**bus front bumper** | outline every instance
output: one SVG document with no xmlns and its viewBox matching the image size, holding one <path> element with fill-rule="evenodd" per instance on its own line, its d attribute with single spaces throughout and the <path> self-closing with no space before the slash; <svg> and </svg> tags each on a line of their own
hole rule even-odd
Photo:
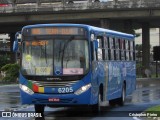
<svg viewBox="0 0 160 120">
<path fill-rule="evenodd" d="M 34 93 L 31 95 L 27 93 L 22 90 L 20 90 L 21 98 L 21 103 L 24 104 L 42 104 L 50 106 L 66 106 L 87 105 L 91 104 L 91 88 L 89 89 L 85 92 L 79 95 L 73 94 L 75 93 L 65 94 L 46 94 L 38 93 Z"/>
</svg>

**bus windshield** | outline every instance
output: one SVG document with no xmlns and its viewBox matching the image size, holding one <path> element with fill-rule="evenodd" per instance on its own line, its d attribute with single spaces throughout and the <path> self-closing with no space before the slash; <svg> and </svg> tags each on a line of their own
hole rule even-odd
<svg viewBox="0 0 160 120">
<path fill-rule="evenodd" d="M 55 76 L 74 75 L 82 75 L 87 73 L 89 68 L 89 59 L 88 44 L 87 40 L 75 39 L 67 39 L 69 40 L 61 39 L 53 39 L 43 40 L 39 40 L 35 39 L 37 40 L 24 40 L 22 43 L 22 65 L 21 70 L 23 75 L 27 75 L 44 76 Z"/>
</svg>

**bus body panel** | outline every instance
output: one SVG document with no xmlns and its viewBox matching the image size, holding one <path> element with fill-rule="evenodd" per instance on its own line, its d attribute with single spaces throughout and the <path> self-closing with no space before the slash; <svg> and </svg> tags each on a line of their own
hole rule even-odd
<svg viewBox="0 0 160 120">
<path fill-rule="evenodd" d="M 93 71 L 92 75 L 93 79 L 92 80 L 93 96 L 95 99 L 94 103 L 97 103 L 97 99 L 96 99 L 98 95 L 100 83 L 101 84 L 104 86 L 104 92 L 106 99 L 106 100 L 110 100 L 115 99 L 121 97 L 122 89 L 122 87 L 125 80 L 126 84 L 126 95 L 128 95 L 132 93 L 135 89 L 135 85 L 136 85 L 135 81 L 136 77 L 135 72 L 135 62 L 117 62 L 113 61 L 111 62 L 108 61 L 104 62 L 95 62 L 93 65 Z"/>
<path fill-rule="evenodd" d="M 107 98 L 108 100 L 115 99 L 121 97 L 122 89 L 124 82 L 126 82 L 126 95 L 128 95 L 132 93 L 135 89 L 135 85 L 136 85 L 135 81 L 136 77 L 135 70 L 135 63 L 134 61 L 132 62 L 108 62 L 109 66 L 109 76 L 108 85 L 107 89 L 108 87 L 108 91 L 107 95 L 108 94 Z"/>
</svg>

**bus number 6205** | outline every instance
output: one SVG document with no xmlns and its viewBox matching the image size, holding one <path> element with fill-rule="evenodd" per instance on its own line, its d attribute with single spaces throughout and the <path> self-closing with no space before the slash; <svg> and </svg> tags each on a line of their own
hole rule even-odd
<svg viewBox="0 0 160 120">
<path fill-rule="evenodd" d="M 73 92 L 73 88 L 71 87 L 65 87 L 63 88 L 58 88 L 58 93 L 72 93 Z"/>
</svg>

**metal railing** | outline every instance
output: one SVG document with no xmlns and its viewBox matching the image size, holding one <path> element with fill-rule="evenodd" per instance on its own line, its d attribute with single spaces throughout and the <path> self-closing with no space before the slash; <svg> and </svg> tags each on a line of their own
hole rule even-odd
<svg viewBox="0 0 160 120">
<path fill-rule="evenodd" d="M 138 8 L 153 8 L 160 7 L 160 0 L 109 0 L 105 2 L 104 1 L 100 2 L 94 2 L 94 0 L 73 0 L 75 2 L 73 3 L 69 3 L 70 0 L 8 0 L 8 3 L 5 4 L 9 4 L 9 6 L 1 7 L 0 8 L 0 13 L 14 13 L 31 12 L 35 12 L 52 11 L 77 10 L 83 10 L 101 9 L 121 9 Z M 0 0 L 0 4 L 2 3 Z"/>
</svg>

